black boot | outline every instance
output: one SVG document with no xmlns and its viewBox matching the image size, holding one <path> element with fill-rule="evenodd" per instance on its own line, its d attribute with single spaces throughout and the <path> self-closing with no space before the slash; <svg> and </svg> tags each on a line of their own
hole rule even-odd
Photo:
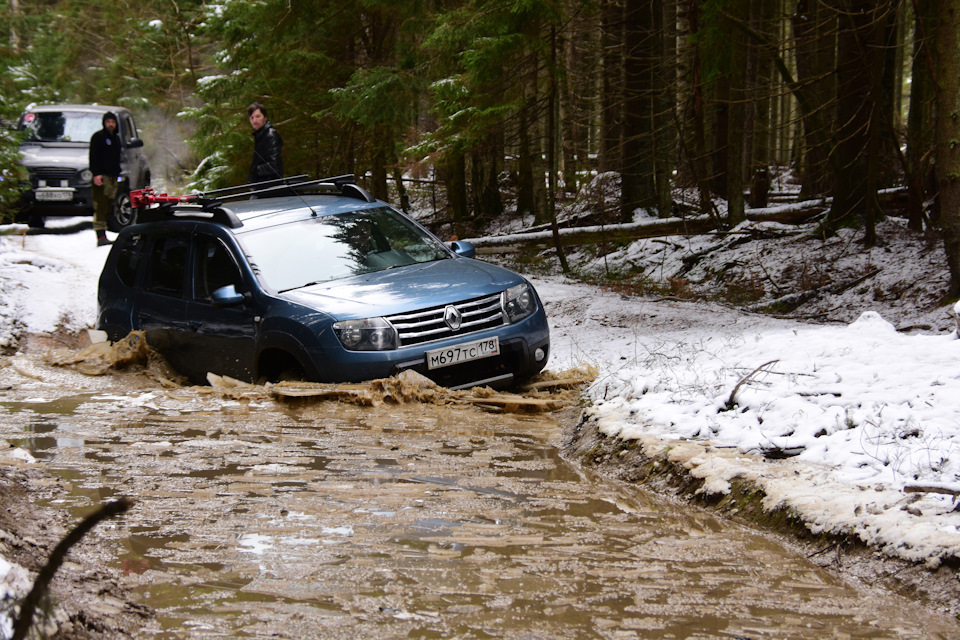
<svg viewBox="0 0 960 640">
<path fill-rule="evenodd" d="M 105 231 L 101 230 L 96 231 L 97 237 L 97 246 L 103 246 L 112 244 L 111 240 L 107 239 Z"/>
</svg>

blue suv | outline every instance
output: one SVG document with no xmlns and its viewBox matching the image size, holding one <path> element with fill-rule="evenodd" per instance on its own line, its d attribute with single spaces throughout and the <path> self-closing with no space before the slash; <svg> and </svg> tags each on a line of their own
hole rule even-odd
<svg viewBox="0 0 960 640">
<path fill-rule="evenodd" d="M 250 185 L 183 197 L 134 192 L 135 204 L 154 203 L 138 211 L 140 223 L 123 229 L 112 247 L 99 280 L 97 327 L 117 341 L 133 330 L 144 330 L 147 342 L 193 383 L 204 383 L 209 372 L 255 382 L 301 379 L 322 382 L 352 382 L 387 377 L 410 368 L 447 387 L 510 386 L 542 371 L 549 357 L 549 328 L 542 304 L 532 284 L 512 271 L 474 259 L 474 246 L 465 242 L 443 243 L 409 216 L 368 194 L 350 175 L 311 181 L 299 176 L 271 185 Z"/>
</svg>

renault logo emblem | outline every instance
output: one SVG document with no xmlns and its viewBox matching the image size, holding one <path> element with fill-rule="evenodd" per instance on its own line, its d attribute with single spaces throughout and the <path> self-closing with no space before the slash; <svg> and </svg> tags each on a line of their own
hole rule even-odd
<svg viewBox="0 0 960 640">
<path fill-rule="evenodd" d="M 444 311 L 444 321 L 451 330 L 456 331 L 461 327 L 462 321 L 462 314 L 455 306 L 447 306 Z"/>
</svg>

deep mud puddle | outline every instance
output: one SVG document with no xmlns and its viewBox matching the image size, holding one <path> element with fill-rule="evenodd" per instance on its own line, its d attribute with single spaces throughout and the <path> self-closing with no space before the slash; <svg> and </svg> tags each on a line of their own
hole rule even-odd
<svg viewBox="0 0 960 640">
<path fill-rule="evenodd" d="M 628 486 L 592 476 L 558 457 L 562 412 L 528 413 L 504 396 L 483 402 L 440 398 L 366 403 L 298 392 L 280 398 L 259 388 L 170 388 L 116 375 L 111 384 L 58 381 L 55 385 L 11 379 L 0 394 L 0 439 L 31 453 L 38 464 L 70 482 L 70 492 L 55 503 L 80 517 L 101 502 L 125 495 L 138 501 L 127 515 L 101 526 L 84 544 L 95 544 L 137 602 L 153 608 L 157 615 L 137 635 L 142 638 L 672 638 L 958 638 L 957 622 L 927 613 L 913 603 L 850 584 L 765 535 Z"/>
</svg>

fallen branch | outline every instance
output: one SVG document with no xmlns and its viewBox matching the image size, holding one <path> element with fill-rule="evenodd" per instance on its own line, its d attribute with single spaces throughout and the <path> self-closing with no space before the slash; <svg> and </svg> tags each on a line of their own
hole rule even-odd
<svg viewBox="0 0 960 640">
<path fill-rule="evenodd" d="M 772 360 L 759 366 L 751 372 L 743 377 L 741 379 L 733 389 L 725 404 L 725 410 L 731 410 L 737 406 L 736 395 L 741 387 L 743 385 L 755 375 L 766 367 L 779 362 L 779 360 Z"/>
<path fill-rule="evenodd" d="M 134 504 L 133 500 L 123 498 L 103 505 L 99 510 L 88 516 L 62 539 L 54 549 L 45 565 L 39 572 L 30 591 L 21 603 L 18 617 L 15 623 L 11 640 L 24 640 L 33 622 L 34 614 L 37 607 L 46 594 L 49 584 L 56 572 L 62 564 L 70 548 L 76 544 L 100 522 L 125 512 Z"/>
<path fill-rule="evenodd" d="M 903 490 L 906 493 L 935 493 L 956 496 L 960 496 L 960 487 L 955 486 L 939 485 L 933 484 L 925 485 L 918 484 L 914 485 L 906 485 Z"/>
</svg>

